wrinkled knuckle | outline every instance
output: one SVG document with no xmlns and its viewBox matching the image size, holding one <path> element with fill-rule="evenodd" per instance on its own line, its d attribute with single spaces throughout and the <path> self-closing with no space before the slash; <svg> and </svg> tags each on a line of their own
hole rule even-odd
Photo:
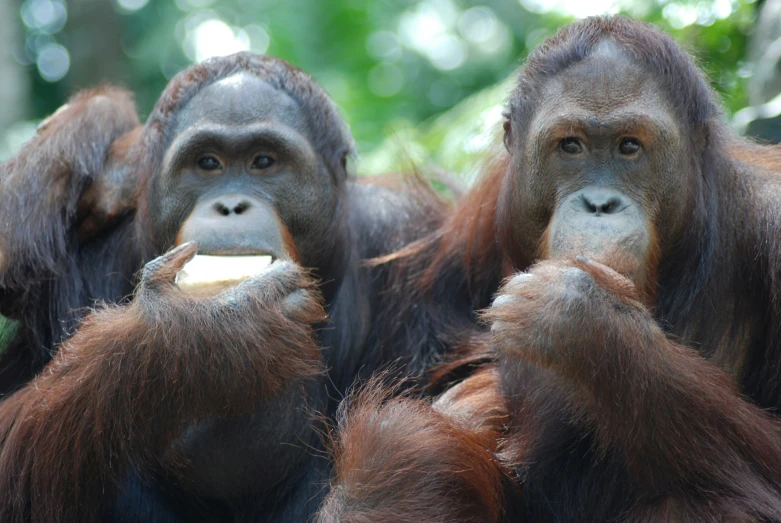
<svg viewBox="0 0 781 523">
<path fill-rule="evenodd" d="M 295 288 L 311 288 L 311 283 L 307 271 L 297 264 L 293 262 L 284 262 L 285 264 L 280 268 L 283 280 L 288 288 L 294 289 Z"/>
<path fill-rule="evenodd" d="M 242 301 L 241 298 L 241 290 L 237 287 L 224 292 L 214 297 L 214 301 L 219 307 L 223 307 L 231 309 L 235 309 L 241 306 Z"/>
<path fill-rule="evenodd" d="M 515 297 L 509 294 L 499 294 L 494 300 L 491 307 L 494 309 L 500 308 L 511 305 L 512 303 L 516 301 Z"/>
<path fill-rule="evenodd" d="M 280 260 L 275 263 L 277 271 L 287 273 L 296 273 L 300 272 L 300 267 L 292 261 L 284 260 Z"/>
<path fill-rule="evenodd" d="M 283 261 L 278 261 L 273 263 L 270 267 L 251 279 L 259 284 L 264 285 L 274 280 L 285 287 L 288 287 L 291 282 L 295 280 L 295 271 L 297 270 L 295 265 L 289 262 Z"/>
<path fill-rule="evenodd" d="M 143 283 L 148 283 L 153 280 L 162 267 L 164 263 L 162 258 L 156 258 L 145 265 L 143 269 L 141 279 Z"/>
<path fill-rule="evenodd" d="M 525 273 L 520 273 L 516 275 L 511 279 L 511 283 L 515 285 L 522 285 L 529 282 L 534 281 L 535 277 L 532 273 L 523 272 Z"/>
<path fill-rule="evenodd" d="M 536 280 L 536 276 L 530 273 L 519 273 L 514 276 L 509 280 L 505 286 L 505 292 L 516 292 Z"/>
<path fill-rule="evenodd" d="M 283 307 L 287 310 L 303 309 L 315 304 L 312 295 L 307 290 L 301 289 L 297 289 L 286 296 L 282 301 Z"/>
</svg>

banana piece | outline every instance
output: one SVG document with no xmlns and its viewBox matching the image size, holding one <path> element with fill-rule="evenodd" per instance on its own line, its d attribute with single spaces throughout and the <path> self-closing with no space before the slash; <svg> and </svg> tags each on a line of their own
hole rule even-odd
<svg viewBox="0 0 781 523">
<path fill-rule="evenodd" d="M 215 294 L 226 288 L 259 274 L 271 264 L 273 260 L 271 255 L 231 256 L 195 255 L 182 269 L 175 278 L 175 282 L 180 289 L 185 292 L 198 292 L 208 289 Z"/>
</svg>

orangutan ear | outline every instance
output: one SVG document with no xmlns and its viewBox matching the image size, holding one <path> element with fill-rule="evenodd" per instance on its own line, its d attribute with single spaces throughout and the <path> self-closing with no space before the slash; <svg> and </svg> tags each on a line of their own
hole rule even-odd
<svg viewBox="0 0 781 523">
<path fill-rule="evenodd" d="M 512 127 L 511 122 L 508 117 L 503 123 L 504 135 L 503 141 L 506 148 L 508 152 L 511 152 L 512 138 Z"/>
</svg>

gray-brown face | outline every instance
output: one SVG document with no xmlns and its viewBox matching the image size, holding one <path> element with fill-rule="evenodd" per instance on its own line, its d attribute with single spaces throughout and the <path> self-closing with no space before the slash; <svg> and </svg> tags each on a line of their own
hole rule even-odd
<svg viewBox="0 0 781 523">
<path fill-rule="evenodd" d="M 171 133 L 174 137 L 166 152 L 150 198 L 154 232 L 160 244 L 169 246 L 196 239 L 201 253 L 224 254 L 271 254 L 275 257 L 292 257 L 309 266 L 318 266 L 306 253 L 317 253 L 333 222 L 337 199 L 330 175 L 312 145 L 309 121 L 296 102 L 286 93 L 247 73 L 238 73 L 208 86 L 195 95 L 177 114 Z"/>
<path fill-rule="evenodd" d="M 550 258 L 586 255 L 601 260 L 615 259 L 617 253 L 624 260 L 634 260 L 627 274 L 642 284 L 650 261 L 656 259 L 659 240 L 657 230 L 673 231 L 685 224 L 684 209 L 688 206 L 687 181 L 691 167 L 686 160 L 686 146 L 677 120 L 657 83 L 610 42 L 603 42 L 593 55 L 548 81 L 527 131 L 526 139 L 515 147 L 513 164 L 520 175 L 519 197 L 522 201 L 514 220 L 537 228 L 540 256 Z"/>
</svg>

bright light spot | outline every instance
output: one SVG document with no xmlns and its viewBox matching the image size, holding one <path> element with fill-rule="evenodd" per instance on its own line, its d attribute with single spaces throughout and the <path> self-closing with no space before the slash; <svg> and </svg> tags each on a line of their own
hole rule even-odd
<svg viewBox="0 0 781 523">
<path fill-rule="evenodd" d="M 185 38 L 184 49 L 186 56 L 197 63 L 206 59 L 217 56 L 224 56 L 250 49 L 250 38 L 247 32 L 241 29 L 235 29 L 221 20 L 212 18 L 200 22 L 193 30 L 188 30 Z"/>
<path fill-rule="evenodd" d="M 748 62 L 739 61 L 737 65 L 738 66 L 737 71 L 737 76 L 741 78 L 750 78 L 754 74 L 755 64 Z M 774 44 L 771 48 L 776 47 Z M 781 55 L 781 53 L 778 54 Z"/>
<path fill-rule="evenodd" d="M 701 26 L 709 26 L 713 24 L 716 19 L 714 11 L 713 6 L 704 2 L 699 2 L 696 7 L 697 11 L 697 17 L 695 23 Z"/>
<path fill-rule="evenodd" d="M 673 28 L 680 29 L 695 24 L 706 26 L 710 25 L 718 19 L 724 19 L 730 16 L 736 10 L 739 0 L 711 0 L 701 1 L 695 4 L 682 1 L 672 3 L 668 0 L 656 0 L 652 2 L 633 2 L 629 0 L 518 0 L 521 5 L 528 10 L 535 13 L 544 13 L 555 12 L 580 18 L 597 15 L 610 14 L 616 14 L 622 9 L 636 17 L 642 17 L 647 15 L 652 4 L 663 6 L 663 16 Z"/>
<path fill-rule="evenodd" d="M 250 46 L 251 50 L 258 53 L 263 54 L 267 51 L 270 44 L 270 38 L 268 32 L 263 27 L 253 24 L 245 27 L 243 30 L 249 38 Z"/>
<path fill-rule="evenodd" d="M 404 78 L 402 70 L 393 63 L 381 63 L 372 68 L 369 73 L 367 79 L 369 89 L 378 96 L 385 97 L 389 97 L 398 93 L 404 85 Z"/>
<path fill-rule="evenodd" d="M 436 13 L 437 17 L 448 27 L 453 27 L 457 22 L 460 11 L 456 6 L 452 0 L 425 0 L 422 4 L 422 8 L 431 12 Z"/>
<path fill-rule="evenodd" d="M 494 138 L 490 133 L 473 133 L 466 137 L 464 141 L 464 150 L 470 154 L 475 154 L 485 150 L 492 142 Z"/>
<path fill-rule="evenodd" d="M 236 52 L 244 50 L 249 50 L 251 47 L 250 37 L 244 29 L 240 28 L 233 28 L 235 44 L 237 46 L 237 50 L 231 52 Z"/>
<path fill-rule="evenodd" d="M 463 41 L 454 31 L 454 26 L 457 20 L 457 11 L 452 2 L 445 0 L 427 0 L 418 5 L 414 11 L 408 11 L 401 16 L 399 24 L 399 37 L 402 43 L 428 58 L 433 66 L 441 70 L 451 70 L 460 67 L 465 61 L 467 57 L 467 50 Z"/>
<path fill-rule="evenodd" d="M 181 42 L 182 47 L 185 54 L 191 61 L 195 61 L 195 40 L 194 35 L 197 28 L 203 23 L 210 20 L 219 18 L 216 12 L 209 10 L 201 10 L 189 15 L 177 22 L 174 32 L 176 39 Z"/>
<path fill-rule="evenodd" d="M 467 55 L 466 47 L 460 38 L 449 34 L 443 35 L 434 42 L 432 46 L 428 51 L 428 58 L 435 67 L 441 70 L 452 70 L 458 68 L 466 61 Z"/>
<path fill-rule="evenodd" d="M 674 29 L 682 29 L 695 23 L 698 18 L 697 6 L 684 5 L 676 3 L 671 3 L 664 7 L 662 12 L 663 16 Z"/>
<path fill-rule="evenodd" d="M 484 110 L 477 119 L 478 123 L 472 131 L 466 137 L 463 142 L 464 150 L 469 154 L 477 154 L 487 150 L 495 141 L 497 134 L 495 131 L 504 119 L 503 114 L 504 106 L 500 104 Z"/>
<path fill-rule="evenodd" d="M 486 7 L 481 6 L 469 9 L 462 14 L 459 20 L 459 29 L 462 35 L 469 41 L 475 43 L 482 43 L 488 41 L 497 35 L 499 28 L 499 23 L 493 11 Z"/>
<path fill-rule="evenodd" d="M 367 39 L 366 48 L 369 55 L 378 60 L 391 61 L 396 61 L 402 56 L 402 50 L 396 35 L 389 31 L 380 31 L 370 35 Z"/>
<path fill-rule="evenodd" d="M 617 0 L 519 0 L 523 7 L 533 12 L 538 13 L 558 12 L 571 15 L 580 18 L 597 15 L 606 14 L 614 14 L 618 12 L 619 8 Z"/>
<path fill-rule="evenodd" d="M 712 6 L 712 10 L 715 16 L 719 19 L 723 20 L 730 16 L 734 12 L 734 7 L 731 0 L 716 0 Z"/>
<path fill-rule="evenodd" d="M 62 0 L 26 0 L 21 7 L 21 16 L 23 21 L 29 28 L 50 34 L 56 33 L 62 30 L 67 20 L 67 8 Z"/>
<path fill-rule="evenodd" d="M 118 5 L 123 11 L 130 12 L 137 11 L 146 6 L 149 0 L 116 0 Z"/>
<path fill-rule="evenodd" d="M 775 118 L 781 115 L 781 94 L 763 105 L 746 107 L 737 112 L 733 118 L 732 124 L 738 132 L 742 134 L 746 132 L 748 125 L 753 121 L 757 119 L 764 119 Z"/>
<path fill-rule="evenodd" d="M 466 40 L 477 46 L 480 51 L 487 53 L 495 53 L 503 49 L 508 48 L 511 41 L 511 36 L 507 27 L 501 22 L 497 18 L 493 11 L 489 7 L 480 6 L 469 9 L 462 14 L 459 20 L 459 30 Z"/>
<path fill-rule="evenodd" d="M 490 54 L 508 50 L 512 41 L 512 36 L 509 29 L 503 23 L 499 22 L 497 27 L 497 31 L 494 37 L 478 44 L 477 45 L 480 51 Z"/>
<path fill-rule="evenodd" d="M 416 13 L 406 12 L 401 17 L 399 27 L 399 31 L 401 39 L 404 44 L 417 50 L 422 53 L 438 38 L 442 36 L 446 31 L 446 26 L 436 13 L 423 8 Z"/>
<path fill-rule="evenodd" d="M 51 43 L 41 49 L 36 62 L 39 73 L 43 79 L 49 82 L 56 82 L 63 78 L 67 73 L 70 67 L 70 58 L 67 49 L 61 45 L 55 43 Z"/>
</svg>

